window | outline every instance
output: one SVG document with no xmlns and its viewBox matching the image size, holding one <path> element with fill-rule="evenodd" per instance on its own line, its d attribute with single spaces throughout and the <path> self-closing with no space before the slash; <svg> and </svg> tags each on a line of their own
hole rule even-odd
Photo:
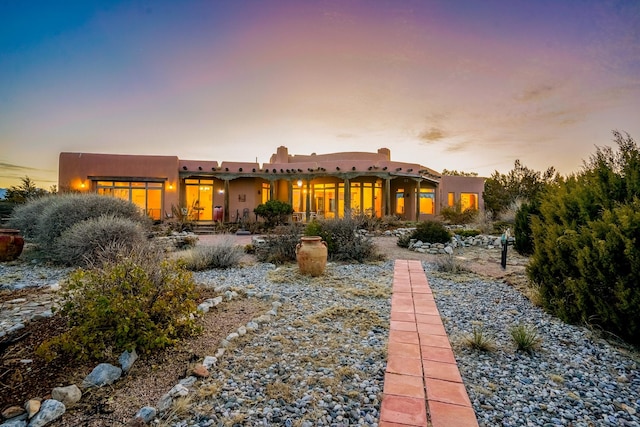
<svg viewBox="0 0 640 427">
<path fill-rule="evenodd" d="M 450 207 L 454 207 L 455 205 L 455 193 L 451 192 L 449 192 L 448 195 L 448 200 L 447 205 Z"/>
<path fill-rule="evenodd" d="M 399 215 L 403 215 L 404 213 L 405 208 L 404 197 L 404 189 L 397 189 L 396 192 L 396 211 L 395 213 Z"/>
<path fill-rule="evenodd" d="M 201 221 L 209 221 L 213 220 L 214 188 L 214 181 L 211 179 L 185 179 L 185 206 L 192 220 Z"/>
<path fill-rule="evenodd" d="M 478 193 L 461 193 L 461 211 L 464 211 L 468 209 L 473 209 L 477 210 L 478 208 Z"/>
<path fill-rule="evenodd" d="M 435 190 L 427 188 L 421 188 L 420 191 L 420 214 L 434 214 Z"/>
<path fill-rule="evenodd" d="M 164 187 L 164 183 L 160 182 L 145 182 L 123 181 L 97 181 L 96 186 L 97 194 L 110 196 L 122 199 L 131 202 L 140 208 L 147 215 L 154 220 L 158 220 L 162 219 L 162 202 Z"/>
<path fill-rule="evenodd" d="M 262 183 L 261 194 L 261 203 L 263 204 L 270 200 L 270 190 L 271 188 L 269 183 Z"/>
</svg>

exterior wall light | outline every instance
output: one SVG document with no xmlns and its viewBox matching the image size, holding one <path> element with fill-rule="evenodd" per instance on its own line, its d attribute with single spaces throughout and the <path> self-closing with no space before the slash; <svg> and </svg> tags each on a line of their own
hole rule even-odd
<svg viewBox="0 0 640 427">
<path fill-rule="evenodd" d="M 298 179 L 297 182 L 298 187 L 302 187 L 302 185 L 303 183 L 301 179 Z"/>
<path fill-rule="evenodd" d="M 169 190 L 173 190 L 173 185 L 171 184 L 169 184 L 168 187 Z"/>
</svg>

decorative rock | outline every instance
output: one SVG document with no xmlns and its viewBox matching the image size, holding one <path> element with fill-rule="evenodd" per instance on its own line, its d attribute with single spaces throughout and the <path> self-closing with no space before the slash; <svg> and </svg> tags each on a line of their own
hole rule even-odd
<svg viewBox="0 0 640 427">
<path fill-rule="evenodd" d="M 203 366 L 209 369 L 214 366 L 217 362 L 217 358 L 213 356 L 207 356 L 204 358 L 203 365 Z"/>
<path fill-rule="evenodd" d="M 37 399 L 29 399 L 25 404 L 25 409 L 27 413 L 28 418 L 30 419 L 40 410 L 41 406 L 41 400 Z"/>
<path fill-rule="evenodd" d="M 41 403 L 40 411 L 30 420 L 29 427 L 41 427 L 55 420 L 64 414 L 66 410 L 65 405 L 61 402 L 54 399 L 48 399 Z"/>
<path fill-rule="evenodd" d="M 243 336 L 246 335 L 247 331 L 246 327 L 244 326 L 242 326 L 238 328 L 237 333 L 239 336 Z"/>
<path fill-rule="evenodd" d="M 210 311 L 211 306 L 208 302 L 204 301 L 206 302 L 200 303 L 197 307 L 197 311 L 204 313 L 208 313 L 209 309 Z"/>
<path fill-rule="evenodd" d="M 113 383 L 121 377 L 122 373 L 122 369 L 107 363 L 101 363 L 84 379 L 82 385 L 84 388 L 95 387 L 101 387 Z"/>
<path fill-rule="evenodd" d="M 149 423 L 156 417 L 157 411 L 154 407 L 146 406 L 142 408 L 136 413 L 135 418 L 141 419 L 144 423 L 148 424 Z"/>
<path fill-rule="evenodd" d="M 125 351 L 120 355 L 119 359 L 118 359 L 124 373 L 126 373 L 129 371 L 133 364 L 138 358 L 138 356 L 134 348 L 131 352 L 127 351 Z"/>
<path fill-rule="evenodd" d="M 193 385 L 197 380 L 198 379 L 194 376 L 189 376 L 185 378 L 180 380 L 179 383 L 181 385 L 185 387 L 189 387 Z"/>
<path fill-rule="evenodd" d="M 0 427 L 27 427 L 26 414 L 24 414 L 24 417 L 17 418 L 11 419 L 7 421 L 2 424 L 0 424 Z"/>
<path fill-rule="evenodd" d="M 454 254 L 453 253 L 453 248 L 450 246 L 446 246 L 444 249 L 445 253 L 449 254 L 450 255 Z"/>
<path fill-rule="evenodd" d="M 24 413 L 25 413 L 25 409 L 21 407 L 17 406 L 12 406 L 3 410 L 1 414 L 3 418 L 8 419 L 16 417 Z"/>
<path fill-rule="evenodd" d="M 52 390 L 51 396 L 52 398 L 61 402 L 67 407 L 71 406 L 80 400 L 82 395 L 81 390 L 74 384 L 64 387 L 57 387 Z"/>
<path fill-rule="evenodd" d="M 197 377 L 204 378 L 209 376 L 210 374 L 208 369 L 202 364 L 196 364 L 193 369 L 193 374 Z"/>
<path fill-rule="evenodd" d="M 172 396 L 168 393 L 164 395 L 163 395 L 158 402 L 157 406 L 159 411 L 164 411 L 170 408 L 173 400 Z"/>
<path fill-rule="evenodd" d="M 226 338 L 227 341 L 232 341 L 239 337 L 239 334 L 234 332 L 232 333 L 230 333 Z"/>
<path fill-rule="evenodd" d="M 254 331 L 258 329 L 259 327 L 258 323 L 254 322 L 255 321 L 251 321 L 247 323 L 246 327 L 247 331 Z"/>
<path fill-rule="evenodd" d="M 168 393 L 171 397 L 175 397 L 179 396 L 183 397 L 188 395 L 189 391 L 184 385 L 180 384 L 176 384 Z"/>
</svg>

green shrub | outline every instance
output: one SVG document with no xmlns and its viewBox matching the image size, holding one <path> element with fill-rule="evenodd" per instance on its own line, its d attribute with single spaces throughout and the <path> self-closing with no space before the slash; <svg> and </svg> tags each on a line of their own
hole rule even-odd
<svg viewBox="0 0 640 427">
<path fill-rule="evenodd" d="M 468 237 L 476 236 L 480 234 L 482 234 L 480 230 L 474 229 L 460 229 L 455 231 L 456 232 L 454 233 L 463 238 Z"/>
<path fill-rule="evenodd" d="M 289 262 L 296 261 L 296 246 L 300 241 L 301 228 L 294 224 L 274 229 L 275 234 L 264 236 L 265 244 L 258 245 L 255 249 L 255 253 L 258 261 L 272 263 L 278 265 Z"/>
<path fill-rule="evenodd" d="M 270 200 L 265 203 L 259 205 L 254 209 L 254 213 L 264 219 L 267 226 L 272 227 L 278 225 L 287 223 L 291 215 L 294 211 L 292 206 L 288 203 L 277 200 Z"/>
<path fill-rule="evenodd" d="M 449 206 L 441 208 L 440 214 L 444 220 L 451 224 L 468 224 L 473 222 L 476 218 L 478 214 L 478 210 L 473 208 L 469 208 L 462 210 L 460 202 L 456 202 L 455 206 Z"/>
<path fill-rule="evenodd" d="M 78 270 L 71 275 L 64 286 L 61 313 L 68 321 L 69 330 L 43 343 L 37 353 L 49 361 L 61 354 L 73 356 L 81 360 L 103 360 L 115 357 L 123 351 L 135 349 L 141 354 L 173 344 L 181 337 L 195 333 L 196 293 L 191 273 L 173 263 L 161 260 L 162 254 L 155 252 L 133 252 L 121 257 L 117 262 L 104 264 L 101 268 L 90 270 Z"/>
<path fill-rule="evenodd" d="M 590 322 L 636 345 L 640 344 L 640 281 L 640 248 L 637 244 L 640 240 L 640 150 L 633 139 L 615 132 L 615 138 L 620 150 L 616 152 L 609 148 L 599 148 L 585 165 L 581 173 L 567 178 L 549 189 L 541 201 L 539 215 L 532 217 L 533 253 L 527 271 L 532 282 L 539 287 L 543 307 L 566 321 L 577 323 Z"/>
<path fill-rule="evenodd" d="M 405 233 L 407 234 L 400 235 L 397 240 L 397 245 L 404 248 L 408 248 L 410 244 L 410 241 L 412 237 L 412 233 Z"/>
<path fill-rule="evenodd" d="M 519 324 L 510 329 L 510 334 L 516 346 L 517 350 L 530 353 L 539 348 L 541 343 L 541 339 L 537 331 L 534 327 L 521 324 Z"/>
<path fill-rule="evenodd" d="M 362 229 L 362 223 L 356 218 L 345 217 L 337 219 L 323 220 L 314 221 L 308 224 L 304 231 L 305 236 L 320 236 L 327 243 L 328 255 L 329 259 L 337 261 L 353 261 L 362 262 L 379 259 L 372 241 L 357 230 Z"/>
<path fill-rule="evenodd" d="M 238 265 L 244 253 L 244 248 L 235 244 L 233 239 L 227 238 L 213 245 L 207 246 L 198 246 L 181 255 L 180 259 L 187 269 L 195 271 L 217 268 L 229 268 Z"/>
<path fill-rule="evenodd" d="M 537 215 L 539 212 L 539 204 L 535 202 L 531 202 L 529 203 L 522 203 L 515 216 L 515 222 L 514 226 L 515 240 L 514 247 L 517 252 L 522 255 L 531 255 L 533 252 L 533 239 L 531 227 L 531 219 L 532 215 Z"/>
<path fill-rule="evenodd" d="M 411 237 L 426 243 L 448 243 L 451 239 L 451 233 L 446 229 L 442 223 L 435 221 L 423 221 L 418 224 Z"/>
<path fill-rule="evenodd" d="M 63 232 L 61 236 L 54 241 L 49 257 L 56 263 L 74 266 L 88 266 L 103 262 L 117 259 L 121 253 L 130 251 L 134 248 L 142 246 L 148 242 L 146 230 L 137 222 L 132 221 L 126 218 L 116 217 L 112 215 L 104 215 L 99 217 L 86 220 L 75 224 Z"/>
<path fill-rule="evenodd" d="M 50 202 L 45 207 L 38 219 L 35 237 L 36 243 L 40 244 L 46 250 L 53 249 L 55 240 L 66 230 L 77 223 L 104 215 L 110 215 L 118 217 L 127 218 L 148 226 L 150 223 L 148 218 L 141 213 L 138 207 L 131 203 L 122 199 L 94 194 L 65 194 L 50 198 Z"/>
<path fill-rule="evenodd" d="M 10 228 L 19 229 L 23 237 L 28 240 L 32 240 L 36 238 L 38 221 L 41 217 L 43 212 L 47 207 L 55 202 L 58 196 L 46 196 L 31 200 L 27 203 L 18 205 L 13 211 L 10 219 L 7 225 Z"/>
</svg>

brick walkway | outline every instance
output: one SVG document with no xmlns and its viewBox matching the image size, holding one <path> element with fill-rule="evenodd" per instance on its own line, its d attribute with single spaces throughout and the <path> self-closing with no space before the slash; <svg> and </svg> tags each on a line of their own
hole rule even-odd
<svg viewBox="0 0 640 427">
<path fill-rule="evenodd" d="M 380 427 L 410 426 L 457 427 L 478 427 L 477 421 L 458 369 L 457 364 L 425 274 L 420 261 L 395 260 L 391 312 L 391 321 L 388 345 L 388 355 L 380 417 Z"/>
</svg>

